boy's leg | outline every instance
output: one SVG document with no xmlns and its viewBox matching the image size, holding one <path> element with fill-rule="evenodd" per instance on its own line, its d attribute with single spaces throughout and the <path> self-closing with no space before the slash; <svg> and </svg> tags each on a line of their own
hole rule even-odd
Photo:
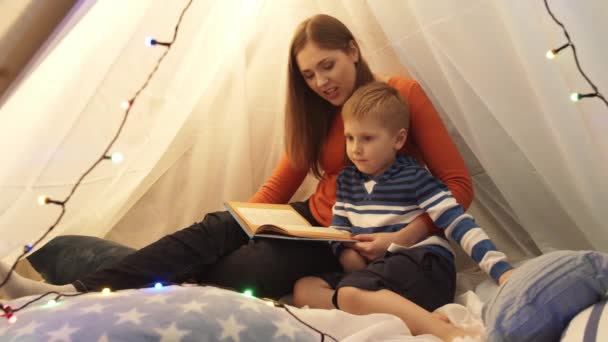
<svg viewBox="0 0 608 342">
<path fill-rule="evenodd" d="M 430 312 L 434 311 L 438 308 L 453 301 L 455 289 L 456 277 L 454 265 L 447 259 L 426 248 L 419 247 L 393 253 L 387 252 L 385 256 L 372 262 L 363 270 L 354 272 L 346 276 L 335 286 L 336 293 L 340 293 L 342 287 L 351 287 L 371 291 L 387 289 L 415 303 Z M 333 302 L 337 306 L 337 296 L 334 295 Z"/>
<path fill-rule="evenodd" d="M 405 251 L 394 253 L 387 252 L 384 257 L 370 263 L 366 269 L 345 276 L 336 287 L 336 293 L 332 299 L 336 307 L 345 311 L 356 314 L 364 314 L 378 312 L 394 314 L 404 321 L 414 335 L 426 333 L 433 334 L 450 342 L 454 337 L 467 335 L 464 331 L 448 323 L 439 315 L 430 312 L 452 301 L 455 288 L 455 270 L 450 261 L 428 249 L 422 248 L 412 248 Z"/>
<path fill-rule="evenodd" d="M 445 341 L 451 341 L 457 337 L 463 337 L 467 335 L 465 331 L 448 323 L 407 299 L 389 290 L 370 291 L 358 289 L 353 287 L 342 287 L 337 295 L 337 299 L 340 309 L 353 314 L 363 315 L 373 313 L 385 313 L 392 314 L 402 319 L 406 324 L 413 335 L 428 334 L 434 335 Z"/>
<path fill-rule="evenodd" d="M 335 309 L 335 308 L 332 302 L 332 298 L 335 290 L 324 280 L 318 277 L 305 277 L 298 280 L 294 286 L 293 297 L 294 306 L 302 307 L 307 305 L 312 308 L 327 309 Z"/>
</svg>

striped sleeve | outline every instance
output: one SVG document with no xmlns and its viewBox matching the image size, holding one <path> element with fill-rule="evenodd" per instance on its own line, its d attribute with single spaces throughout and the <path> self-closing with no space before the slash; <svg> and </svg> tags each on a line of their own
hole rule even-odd
<svg viewBox="0 0 608 342">
<path fill-rule="evenodd" d="M 479 265 L 481 269 L 489 275 L 497 282 L 501 275 L 513 267 L 507 261 L 505 254 L 497 250 L 494 244 L 482 229 L 477 225 L 472 216 L 466 214 L 462 206 L 458 204 L 447 187 L 423 168 L 420 168 L 415 177 L 418 204 L 430 217 L 438 228 L 443 230 L 448 238 L 458 243 L 469 256 Z"/>
</svg>

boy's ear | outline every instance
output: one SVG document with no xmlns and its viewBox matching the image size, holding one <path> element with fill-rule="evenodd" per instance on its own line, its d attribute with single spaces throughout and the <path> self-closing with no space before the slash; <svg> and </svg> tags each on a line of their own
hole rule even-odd
<svg viewBox="0 0 608 342">
<path fill-rule="evenodd" d="M 407 129 L 403 128 L 401 128 L 397 133 L 395 140 L 395 150 L 399 150 L 404 146 L 407 139 L 407 133 L 408 133 Z"/>
</svg>

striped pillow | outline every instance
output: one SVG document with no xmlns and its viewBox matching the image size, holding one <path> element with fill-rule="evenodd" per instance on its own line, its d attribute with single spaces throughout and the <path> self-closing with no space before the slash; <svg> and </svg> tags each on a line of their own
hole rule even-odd
<svg viewBox="0 0 608 342">
<path fill-rule="evenodd" d="M 608 290 L 608 254 L 592 251 L 556 251 L 532 259 L 516 269 L 512 275 L 487 304 L 484 310 L 484 321 L 487 327 L 488 340 L 493 342 L 504 341 L 530 342 L 547 341 L 558 341 L 572 319 L 589 307 L 605 301 Z"/>
<path fill-rule="evenodd" d="M 595 342 L 608 341 L 608 300 L 594 304 L 578 314 L 570 322 L 561 339 L 562 342 Z"/>
</svg>

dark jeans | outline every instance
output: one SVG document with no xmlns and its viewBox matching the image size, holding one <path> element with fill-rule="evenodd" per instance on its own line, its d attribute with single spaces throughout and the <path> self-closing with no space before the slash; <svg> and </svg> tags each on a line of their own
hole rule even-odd
<svg viewBox="0 0 608 342">
<path fill-rule="evenodd" d="M 341 269 L 327 242 L 300 241 L 264 238 L 251 240 L 228 212 L 216 212 L 206 215 L 203 221 L 164 237 L 156 242 L 128 255 L 112 266 L 101 269 L 76 280 L 73 284 L 81 292 L 100 290 L 105 287 L 116 290 L 149 286 L 156 282 L 177 283 L 192 280 L 232 288 L 236 290 L 253 289 L 255 296 L 278 298 L 292 291 L 293 283 L 301 277 L 327 272 L 337 271 Z M 311 214 L 307 202 L 298 202 L 291 205 L 313 225 L 319 225 Z"/>
</svg>

